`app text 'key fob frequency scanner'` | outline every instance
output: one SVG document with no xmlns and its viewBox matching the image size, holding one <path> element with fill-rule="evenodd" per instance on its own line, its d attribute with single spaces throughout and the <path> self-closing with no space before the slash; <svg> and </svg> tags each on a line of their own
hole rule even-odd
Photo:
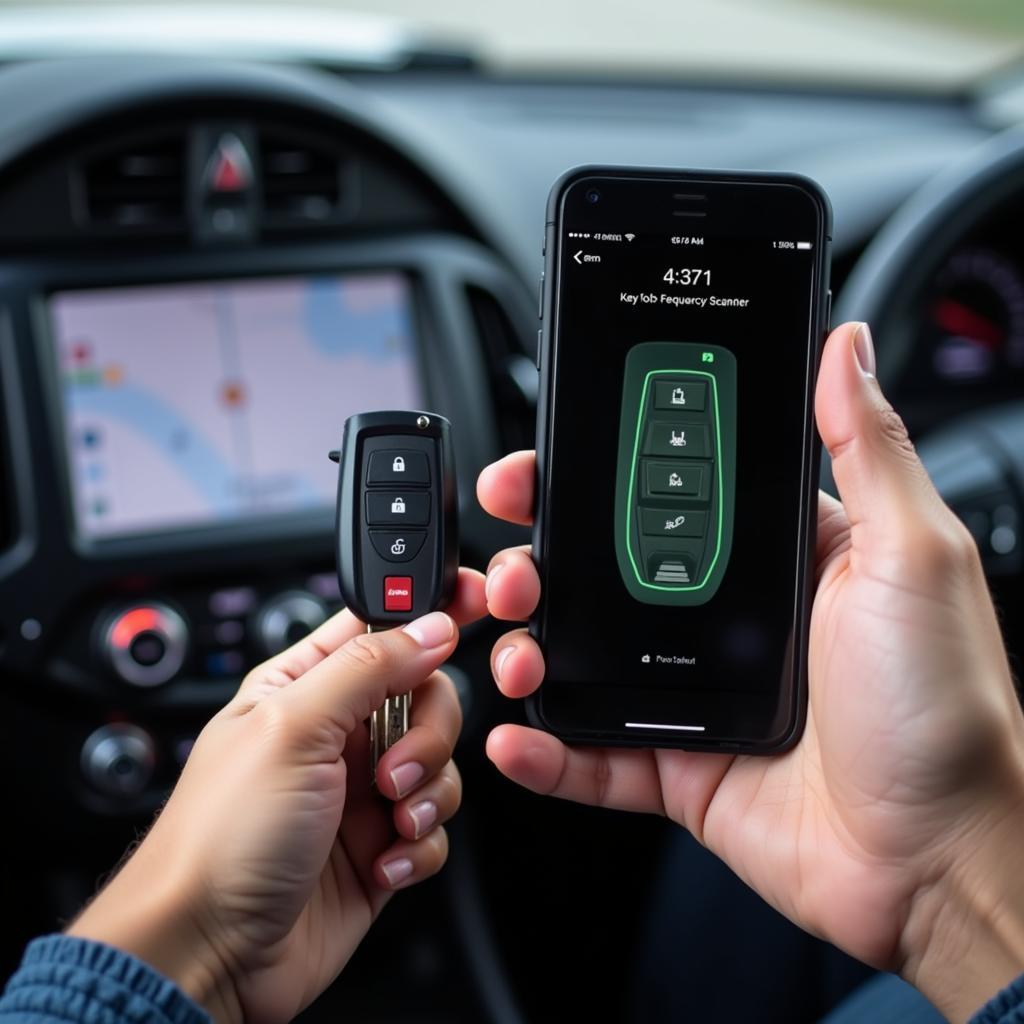
<svg viewBox="0 0 1024 1024">
<path fill-rule="evenodd" d="M 356 414 L 345 422 L 341 450 L 330 455 L 340 463 L 337 512 L 337 567 L 343 603 L 372 630 L 402 624 L 451 603 L 458 573 L 457 490 L 448 419 L 432 413 L 397 411 Z M 408 693 L 390 699 L 371 716 L 370 727 L 373 763 L 408 730 L 410 699 Z"/>
<path fill-rule="evenodd" d="M 619 569 L 629 593 L 640 602 L 663 605 L 692 606 L 706 603 L 718 589 L 729 559 L 733 526 L 736 453 L 736 364 L 734 354 L 720 346 L 670 342 L 647 342 L 633 347 L 626 358 L 617 461 L 615 525 L 615 543 Z"/>
</svg>

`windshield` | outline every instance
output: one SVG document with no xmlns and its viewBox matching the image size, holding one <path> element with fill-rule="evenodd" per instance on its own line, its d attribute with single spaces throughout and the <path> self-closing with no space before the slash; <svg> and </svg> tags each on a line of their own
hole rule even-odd
<svg viewBox="0 0 1024 1024">
<path fill-rule="evenodd" d="M 469 55 L 490 71 L 540 74 L 589 73 L 733 80 L 949 90 L 976 83 L 1000 69 L 1019 65 L 1024 55 L 1024 0 L 631 0 L 614 4 L 603 0 L 311 0 L 185 0 L 48 0 L 0 0 L 0 60 L 74 53 L 176 49 L 195 54 L 315 60 L 325 65 L 386 67 L 399 50 L 410 45 L 416 52 Z"/>
<path fill-rule="evenodd" d="M 945 88 L 967 83 L 1019 59 L 1024 51 L 1024 2 L 1020 0 L 632 0 L 625 4 L 587 0 L 517 0 L 513 3 L 475 0 L 336 0 L 332 7 L 397 15 L 434 34 L 465 38 L 488 65 L 520 71 L 585 70 L 728 76 L 750 78 L 803 79 Z"/>
</svg>

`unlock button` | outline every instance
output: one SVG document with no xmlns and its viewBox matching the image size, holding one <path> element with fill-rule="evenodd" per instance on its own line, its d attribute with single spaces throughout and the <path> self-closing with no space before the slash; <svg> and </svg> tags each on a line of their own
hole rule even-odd
<svg viewBox="0 0 1024 1024">
<path fill-rule="evenodd" d="M 419 552 L 426 536 L 426 531 L 418 530 L 398 532 L 371 530 L 369 535 L 374 548 L 381 557 L 390 562 L 404 562 L 412 560 Z"/>
<path fill-rule="evenodd" d="M 386 525 L 395 527 L 414 526 L 426 526 L 429 520 L 430 496 L 428 492 L 420 491 L 380 491 L 367 491 L 366 498 L 366 518 L 369 525 Z"/>
</svg>

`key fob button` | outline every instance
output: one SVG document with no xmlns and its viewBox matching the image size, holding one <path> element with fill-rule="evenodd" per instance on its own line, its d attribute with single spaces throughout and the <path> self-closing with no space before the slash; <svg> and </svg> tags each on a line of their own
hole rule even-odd
<svg viewBox="0 0 1024 1024">
<path fill-rule="evenodd" d="M 402 531 L 404 532 L 371 530 L 369 535 L 374 548 L 383 559 L 390 562 L 404 562 L 409 561 L 416 557 L 423 545 L 426 535 L 426 531 L 420 530 Z"/>
<path fill-rule="evenodd" d="M 692 422 L 666 421 L 653 421 L 648 425 L 643 453 L 660 456 L 708 458 L 712 453 L 709 441 L 708 428 L 705 424 Z"/>
<path fill-rule="evenodd" d="M 427 456 L 424 452 L 399 449 L 381 449 L 370 453 L 367 475 L 367 485 L 376 485 L 404 486 L 408 485 L 427 486 L 430 482 L 429 468 Z"/>
<path fill-rule="evenodd" d="M 391 491 L 368 492 L 366 496 L 366 518 L 369 525 L 385 525 L 403 527 L 407 525 L 418 526 L 425 526 L 429 523 L 430 505 L 429 493 L 400 491 Z"/>
<path fill-rule="evenodd" d="M 384 580 L 384 607 L 386 611 L 411 611 L 413 604 L 413 578 L 406 576 L 386 576 Z"/>
<path fill-rule="evenodd" d="M 681 460 L 665 461 L 655 461 L 651 460 L 646 462 L 647 491 L 653 495 L 663 495 L 704 497 L 706 492 L 704 484 L 704 464 L 700 463 L 691 464 Z"/>
<path fill-rule="evenodd" d="M 661 509 L 639 508 L 641 528 L 643 535 L 663 536 L 703 537 L 706 531 L 707 513 L 703 511 L 678 510 L 670 508 Z"/>
<path fill-rule="evenodd" d="M 705 411 L 707 383 L 681 379 L 679 380 L 655 380 L 655 410 L 693 411 Z"/>
</svg>

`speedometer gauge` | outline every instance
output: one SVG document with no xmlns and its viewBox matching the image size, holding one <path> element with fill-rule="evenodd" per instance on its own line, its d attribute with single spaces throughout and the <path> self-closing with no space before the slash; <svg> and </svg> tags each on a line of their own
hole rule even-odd
<svg viewBox="0 0 1024 1024">
<path fill-rule="evenodd" d="M 936 276 L 932 296 L 926 311 L 932 368 L 936 375 L 947 380 L 978 380 L 992 377 L 1005 367 L 1024 368 L 1024 276 L 1012 261 L 990 249 L 973 247 L 956 252 Z"/>
</svg>

